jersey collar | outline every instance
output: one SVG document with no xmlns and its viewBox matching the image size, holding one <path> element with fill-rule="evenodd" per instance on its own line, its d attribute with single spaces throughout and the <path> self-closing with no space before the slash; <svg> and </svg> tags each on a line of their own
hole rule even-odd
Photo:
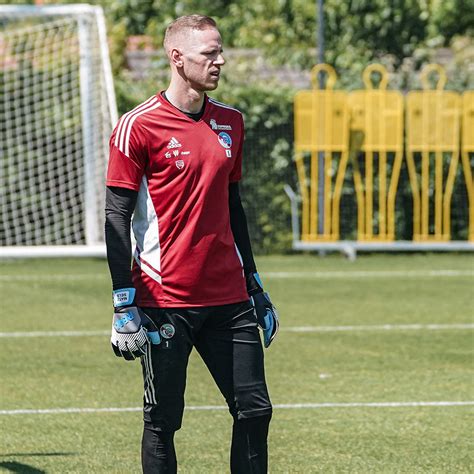
<svg viewBox="0 0 474 474">
<path fill-rule="evenodd" d="M 183 118 L 192 123 L 196 124 L 201 122 L 206 121 L 209 114 L 211 104 L 207 95 L 208 94 L 204 94 L 204 108 L 205 106 L 204 112 L 201 118 L 197 121 L 194 120 L 173 105 L 165 98 L 163 94 L 166 91 L 161 91 L 157 96 L 157 97 L 165 108 L 173 114 L 181 118 Z"/>
</svg>

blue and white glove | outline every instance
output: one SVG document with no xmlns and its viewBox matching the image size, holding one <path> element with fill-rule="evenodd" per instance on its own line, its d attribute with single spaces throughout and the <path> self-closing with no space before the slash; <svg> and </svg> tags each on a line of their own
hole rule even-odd
<svg viewBox="0 0 474 474">
<path fill-rule="evenodd" d="M 258 273 L 249 273 L 246 277 L 247 290 L 255 310 L 258 325 L 259 325 L 263 332 L 264 346 L 268 348 L 277 334 L 279 329 L 279 320 L 278 315 L 267 293 L 263 291 L 263 286 Z"/>
<path fill-rule="evenodd" d="M 160 344 L 160 337 L 158 329 L 152 320 L 139 308 L 134 304 L 135 290 L 133 287 L 113 291 L 114 311 L 111 338 L 111 342 L 112 348 L 116 356 L 121 357 L 127 360 L 132 360 L 145 354 L 149 343 L 154 344 Z"/>
</svg>

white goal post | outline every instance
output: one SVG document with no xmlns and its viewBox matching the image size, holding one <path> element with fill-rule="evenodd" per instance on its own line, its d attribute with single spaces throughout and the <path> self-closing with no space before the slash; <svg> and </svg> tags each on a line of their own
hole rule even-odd
<svg viewBox="0 0 474 474">
<path fill-rule="evenodd" d="M 118 118 L 102 7 L 88 5 L 34 6 L 0 6 L 0 257 L 105 256 L 104 233 L 104 215 L 105 176 L 108 152 L 108 138 Z"/>
</svg>

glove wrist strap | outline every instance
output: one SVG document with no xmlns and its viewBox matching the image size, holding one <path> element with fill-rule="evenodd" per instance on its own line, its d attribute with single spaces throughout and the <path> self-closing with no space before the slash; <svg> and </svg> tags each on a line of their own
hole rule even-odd
<svg viewBox="0 0 474 474">
<path fill-rule="evenodd" d="M 129 306 L 133 305 L 134 300 L 136 291 L 135 288 L 126 288 L 113 291 L 113 304 L 115 308 L 121 308 L 119 307 Z"/>
</svg>

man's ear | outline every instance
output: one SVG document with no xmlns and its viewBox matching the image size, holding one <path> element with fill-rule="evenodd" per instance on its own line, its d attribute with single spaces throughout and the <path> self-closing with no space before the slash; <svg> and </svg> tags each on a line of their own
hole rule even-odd
<svg viewBox="0 0 474 474">
<path fill-rule="evenodd" d="M 171 61 L 172 64 L 179 68 L 183 67 L 182 55 L 180 51 L 177 48 L 173 48 L 170 53 L 170 57 Z"/>
</svg>

